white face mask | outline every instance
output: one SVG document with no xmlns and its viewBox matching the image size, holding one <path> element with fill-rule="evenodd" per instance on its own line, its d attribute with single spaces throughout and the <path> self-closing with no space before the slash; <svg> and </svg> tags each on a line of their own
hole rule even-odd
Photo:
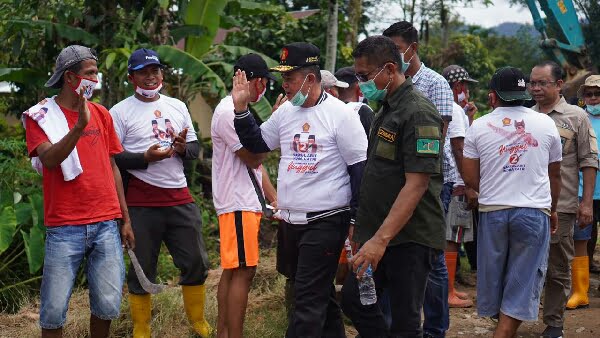
<svg viewBox="0 0 600 338">
<path fill-rule="evenodd" d="M 135 92 L 144 97 L 149 99 L 153 98 L 158 94 L 162 87 L 162 83 L 160 83 L 156 88 L 152 89 L 144 89 L 136 85 Z"/>
<path fill-rule="evenodd" d="M 77 76 L 79 80 L 79 81 L 78 85 L 74 88 L 73 88 L 75 92 L 79 95 L 82 89 L 84 91 L 83 96 L 87 99 L 89 100 L 93 95 L 94 90 L 98 82 L 93 80 L 84 78 Z"/>
<path fill-rule="evenodd" d="M 464 91 L 460 93 L 457 96 L 458 103 L 459 102 L 464 102 L 466 99 L 466 95 Z"/>
</svg>

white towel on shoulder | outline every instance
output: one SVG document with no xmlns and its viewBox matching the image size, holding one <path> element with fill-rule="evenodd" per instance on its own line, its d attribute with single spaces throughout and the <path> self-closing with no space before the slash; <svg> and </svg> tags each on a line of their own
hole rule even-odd
<svg viewBox="0 0 600 338">
<path fill-rule="evenodd" d="M 60 107 L 55 103 L 55 96 L 50 98 L 46 98 L 23 113 L 22 118 L 23 127 L 26 128 L 26 116 L 28 116 L 40 126 L 45 133 L 52 144 L 59 142 L 70 130 L 65 116 Z M 83 170 L 78 155 L 76 146 L 61 164 L 62 173 L 66 182 L 74 179 L 84 171 Z M 41 175 L 44 169 L 41 162 L 38 157 L 31 158 L 32 167 Z"/>
</svg>

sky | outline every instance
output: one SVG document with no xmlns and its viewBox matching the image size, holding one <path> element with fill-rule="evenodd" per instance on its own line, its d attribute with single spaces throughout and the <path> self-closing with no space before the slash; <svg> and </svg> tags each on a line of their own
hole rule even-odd
<svg viewBox="0 0 600 338">
<path fill-rule="evenodd" d="M 454 9 L 463 19 L 466 23 L 475 24 L 488 28 L 495 26 L 503 22 L 509 22 L 528 23 L 533 25 L 533 21 L 531 13 L 527 8 L 520 6 L 509 7 L 509 0 L 493 0 L 494 4 L 486 8 L 486 7 L 474 1 L 474 4 L 470 7 L 455 7 Z"/>
<path fill-rule="evenodd" d="M 452 5 L 452 12 L 459 14 L 466 23 L 471 24 L 477 24 L 488 29 L 504 22 L 528 23 L 533 25 L 533 20 L 530 12 L 526 7 L 518 6 L 509 7 L 509 0 L 492 0 L 494 4 L 486 7 L 476 0 L 473 0 L 473 4 L 465 6 L 461 4 L 456 4 Z M 385 8 L 378 8 L 378 14 L 382 17 L 378 20 L 372 20 L 367 29 L 373 33 L 383 30 L 393 23 L 402 19 L 402 14 L 398 15 L 395 13 L 402 13 L 401 7 L 395 4 Z"/>
</svg>

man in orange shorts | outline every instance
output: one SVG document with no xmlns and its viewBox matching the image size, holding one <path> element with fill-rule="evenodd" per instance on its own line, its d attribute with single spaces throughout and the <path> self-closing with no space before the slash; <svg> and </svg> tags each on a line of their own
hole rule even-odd
<svg viewBox="0 0 600 338">
<path fill-rule="evenodd" d="M 214 112 L 211 125 L 211 134 L 213 145 L 212 172 L 213 201 L 219 218 L 221 263 L 223 270 L 218 289 L 218 313 L 217 336 L 231 338 L 243 336 L 243 325 L 249 290 L 259 259 L 258 236 L 261 217 L 262 204 L 259 198 L 264 193 L 258 183 L 262 181 L 264 192 L 271 205 L 276 206 L 276 193 L 265 170 L 250 152 L 242 146 L 234 128 L 234 106 L 231 94 L 222 99 Z M 240 69 L 249 75 L 250 89 L 253 103 L 259 101 L 264 94 L 271 75 L 264 60 L 256 54 L 248 54 L 240 58 L 234 67 L 234 71 Z"/>
</svg>

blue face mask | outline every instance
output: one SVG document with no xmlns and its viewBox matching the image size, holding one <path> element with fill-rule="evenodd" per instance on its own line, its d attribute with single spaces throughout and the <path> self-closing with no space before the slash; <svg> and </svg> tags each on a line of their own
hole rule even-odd
<svg viewBox="0 0 600 338">
<path fill-rule="evenodd" d="M 596 104 L 598 105 L 587 105 L 586 108 L 587 112 L 591 114 L 592 115 L 596 116 L 600 115 L 600 104 Z"/>
<path fill-rule="evenodd" d="M 405 61 L 404 57 L 406 53 L 410 48 L 410 44 L 409 47 L 402 53 L 401 54 L 401 64 L 402 62 L 401 68 L 401 72 L 404 74 L 409 67 L 410 66 L 410 62 L 414 56 L 415 54 L 407 61 Z"/>
<path fill-rule="evenodd" d="M 306 94 L 303 94 L 302 91 L 303 86 L 307 80 L 308 74 L 307 74 L 299 90 L 298 91 L 290 101 L 290 103 L 294 106 L 302 106 L 305 102 L 307 98 L 310 91 L 310 87 Z"/>
<path fill-rule="evenodd" d="M 359 82 L 359 87 L 365 98 L 369 99 L 367 100 L 379 101 L 383 100 L 387 94 L 387 88 L 391 81 L 391 77 L 384 89 L 378 89 L 374 81 L 377 77 L 385 68 L 384 66 L 377 74 L 374 78 L 368 81 L 364 82 Z"/>
</svg>

